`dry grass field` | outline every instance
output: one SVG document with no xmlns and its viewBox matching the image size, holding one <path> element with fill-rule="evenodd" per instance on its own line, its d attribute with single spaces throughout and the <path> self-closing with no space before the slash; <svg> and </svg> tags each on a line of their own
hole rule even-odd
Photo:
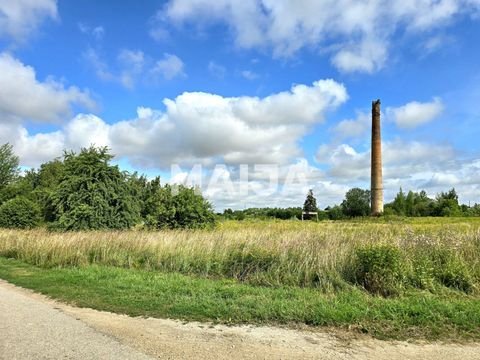
<svg viewBox="0 0 480 360">
<path fill-rule="evenodd" d="M 392 271 L 402 271 L 404 276 L 417 277 L 420 287 L 434 286 L 439 275 L 434 273 L 450 266 L 450 270 L 470 283 L 469 291 L 474 291 L 478 284 L 480 265 L 480 221 L 476 219 L 445 219 L 441 218 L 403 221 L 315 222 L 270 221 L 254 222 L 223 222 L 215 230 L 189 231 L 175 231 L 79 232 L 53 233 L 42 230 L 0 230 L 0 256 L 17 259 L 36 266 L 45 267 L 79 267 L 93 264 L 191 274 L 209 277 L 226 277 L 261 285 L 291 285 L 321 287 L 325 289 L 341 285 L 342 280 L 353 281 L 359 266 L 358 261 L 369 262 L 364 266 L 393 266 Z M 359 259 L 359 255 L 374 258 Z"/>
<path fill-rule="evenodd" d="M 0 277 L 18 284 L 79 305 L 131 314 L 226 322 L 247 322 L 300 323 L 313 325 L 346 326 L 370 332 L 376 336 L 406 338 L 413 335 L 430 338 L 480 338 L 480 218 L 374 219 L 339 222 L 305 222 L 283 221 L 222 222 L 213 230 L 182 231 L 66 232 L 0 230 Z"/>
</svg>

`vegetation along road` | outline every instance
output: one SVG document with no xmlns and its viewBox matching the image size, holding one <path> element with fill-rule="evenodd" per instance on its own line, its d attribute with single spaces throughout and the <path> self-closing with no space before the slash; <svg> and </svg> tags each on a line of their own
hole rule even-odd
<svg viewBox="0 0 480 360">
<path fill-rule="evenodd" d="M 269 358 L 310 359 L 430 359 L 476 359 L 480 350 L 480 344 L 459 345 L 434 343 L 424 344 L 412 344 L 404 342 L 386 342 L 339 332 L 329 334 L 308 329 L 296 330 L 271 327 L 235 326 L 215 325 L 197 322 L 185 323 L 180 321 L 132 317 L 70 306 L 50 300 L 45 297 L 0 281 L 0 359 L 141 359 L 159 358 L 168 359 L 194 358 L 199 359 L 258 359 Z"/>
<path fill-rule="evenodd" d="M 1 284 L 0 309 L 1 338 L 2 356 L 9 358 L 28 358 L 29 350 L 53 359 L 57 356 L 37 347 L 46 346 L 50 352 L 60 348 L 46 343 L 45 333 L 53 344 L 61 333 L 65 355 L 74 358 L 77 350 L 94 351 L 95 345 L 81 346 L 83 339 L 105 349 L 114 344 L 115 351 L 135 351 L 159 358 L 261 358 L 422 358 L 475 359 L 480 351 L 478 343 L 480 338 L 479 257 L 480 222 L 478 218 L 445 219 L 374 219 L 343 222 L 222 222 L 213 230 L 143 231 L 51 232 L 41 229 L 0 231 L 0 279 L 43 295 L 38 295 L 6 283 Z M 46 300 L 45 295 L 57 302 Z"/>
</svg>

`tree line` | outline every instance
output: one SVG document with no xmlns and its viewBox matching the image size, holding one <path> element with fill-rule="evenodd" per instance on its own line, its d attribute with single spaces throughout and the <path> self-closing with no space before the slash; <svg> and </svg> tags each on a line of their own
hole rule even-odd
<svg viewBox="0 0 480 360">
<path fill-rule="evenodd" d="M 243 210 L 238 210 L 226 209 L 220 216 L 227 219 L 241 220 L 255 218 L 266 219 L 270 218 L 281 219 L 295 219 L 300 220 L 302 217 L 302 212 L 318 212 L 318 220 L 338 220 L 359 217 L 365 217 L 370 215 L 370 205 L 371 195 L 369 190 L 358 188 L 353 188 L 346 192 L 344 200 L 338 205 L 325 207 L 322 211 L 318 206 L 312 190 L 309 191 L 305 201 L 303 207 L 277 208 L 251 208 Z M 459 204 L 458 195 L 454 187 L 448 191 L 439 193 L 434 198 L 430 198 L 425 191 L 416 192 L 410 191 L 406 194 L 401 188 L 392 202 L 385 204 L 383 215 L 388 216 L 393 215 L 411 217 L 425 217 L 430 216 L 437 217 L 460 216 L 480 216 L 480 204 L 475 204 L 471 206 L 463 204 Z M 316 219 L 316 217 L 310 216 L 306 216 L 307 219 Z"/>
<path fill-rule="evenodd" d="M 11 228 L 31 228 L 39 226 L 45 226 L 53 230 L 64 230 L 129 229 L 136 227 L 153 229 L 172 228 L 202 228 L 214 225 L 215 215 L 211 204 L 195 189 L 182 186 L 162 185 L 159 177 L 149 180 L 142 175 L 120 171 L 119 167 L 111 163 L 113 156 L 106 147 L 92 147 L 82 149 L 79 153 L 65 152 L 63 157 L 44 163 L 37 169 L 30 169 L 20 176 L 19 161 L 10 144 L 0 145 L 0 227 Z"/>
<path fill-rule="evenodd" d="M 319 220 L 329 219 L 334 220 L 370 216 L 370 191 L 358 188 L 350 189 L 341 204 L 320 210 L 312 191 L 308 193 L 303 207 L 278 208 L 251 208 L 243 210 L 227 209 L 215 216 L 211 204 L 194 188 L 161 184 L 159 177 L 150 180 L 140 174 L 122 171 L 112 163 L 113 156 L 108 148 L 96 147 L 84 148 L 78 153 L 65 151 L 64 156 L 42 164 L 38 169 L 31 169 L 20 174 L 19 161 L 10 144 L 5 144 L 0 147 L 0 227 L 13 228 L 30 228 L 41 226 L 56 230 L 129 229 L 136 227 L 152 229 L 201 228 L 213 226 L 217 218 L 240 220 L 252 218 L 302 219 L 302 212 L 317 212 Z M 393 201 L 384 206 L 384 215 L 413 216 L 480 216 L 480 205 L 469 206 L 459 204 L 455 189 L 440 193 L 434 198 L 429 198 L 425 191 L 405 193 L 401 188 Z M 306 215 L 306 218 L 318 218 Z"/>
</svg>

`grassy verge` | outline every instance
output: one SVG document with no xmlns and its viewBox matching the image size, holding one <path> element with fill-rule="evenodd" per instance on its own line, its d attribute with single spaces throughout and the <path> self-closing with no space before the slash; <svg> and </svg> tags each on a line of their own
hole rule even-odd
<svg viewBox="0 0 480 360">
<path fill-rule="evenodd" d="M 413 290 L 392 298 L 373 296 L 353 286 L 336 292 L 322 292 L 314 288 L 303 288 L 290 286 L 268 287 L 256 286 L 226 279 L 211 279 L 172 273 L 94 265 L 60 268 L 40 268 L 17 260 L 0 257 L 0 277 L 13 283 L 78 306 L 127 314 L 228 323 L 303 324 L 318 326 L 336 326 L 356 329 L 378 338 L 403 339 L 421 338 L 451 340 L 465 339 L 480 340 L 480 301 L 478 297 L 447 289 L 439 293 Z"/>
</svg>

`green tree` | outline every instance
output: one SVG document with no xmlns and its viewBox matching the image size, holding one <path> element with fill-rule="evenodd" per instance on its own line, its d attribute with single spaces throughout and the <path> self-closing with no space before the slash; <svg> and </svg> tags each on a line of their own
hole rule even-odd
<svg viewBox="0 0 480 360">
<path fill-rule="evenodd" d="M 435 215 L 440 216 L 457 216 L 461 215 L 461 211 L 458 202 L 458 196 L 455 189 L 453 188 L 447 192 L 442 192 L 438 194 L 436 198 Z"/>
<path fill-rule="evenodd" d="M 303 211 L 308 212 L 316 212 L 318 211 L 316 198 L 314 197 L 312 188 L 308 192 L 306 199 L 303 206 Z"/>
<path fill-rule="evenodd" d="M 415 200 L 418 195 L 412 191 L 409 191 L 405 200 L 406 215 L 412 217 L 412 216 L 416 216 L 415 207 Z"/>
<path fill-rule="evenodd" d="M 64 176 L 65 165 L 62 160 L 57 158 L 51 161 L 41 164 L 41 165 L 37 173 L 37 182 L 36 186 L 43 188 L 52 189 L 59 185 L 62 180 Z"/>
<path fill-rule="evenodd" d="M 228 220 L 232 220 L 234 217 L 234 213 L 232 209 L 230 208 L 226 209 L 224 209 L 223 213 L 223 217 Z"/>
<path fill-rule="evenodd" d="M 370 191 L 357 188 L 353 188 L 348 191 L 345 196 L 345 200 L 341 203 L 342 211 L 347 217 L 369 216 L 370 212 Z"/>
<path fill-rule="evenodd" d="M 35 196 L 33 193 L 34 188 L 34 184 L 32 177 L 33 171 L 29 171 L 23 176 L 19 176 L 13 181 L 4 187 L 0 189 L 0 204 L 19 196 L 22 196 L 36 202 Z"/>
<path fill-rule="evenodd" d="M 345 216 L 343 212 L 342 207 L 338 205 L 336 205 L 331 208 L 327 208 L 328 218 L 331 220 L 340 220 L 345 218 Z"/>
<path fill-rule="evenodd" d="M 112 157 L 107 147 L 99 148 L 93 147 L 81 149 L 79 154 L 67 151 L 64 155 L 64 168 L 62 172 L 62 177 L 58 185 L 52 192 L 50 198 L 53 211 L 54 228 L 65 230 L 112 229 L 129 229 L 140 221 L 140 207 L 139 200 L 133 196 L 133 192 L 127 180 L 127 174 L 120 171 L 118 166 L 109 165 Z"/>
<path fill-rule="evenodd" d="M 19 170 L 19 158 L 14 154 L 13 150 L 13 146 L 7 143 L 0 146 L 0 189 L 3 188 L 12 182 L 18 176 Z"/>
<path fill-rule="evenodd" d="M 401 187 L 399 191 L 399 192 L 396 196 L 392 204 L 392 207 L 397 215 L 404 216 L 406 213 L 406 197 Z"/>
<path fill-rule="evenodd" d="M 215 218 L 212 206 L 201 194 L 199 188 L 191 188 L 180 185 L 174 192 L 173 201 L 175 212 L 175 226 L 179 228 L 202 228 L 210 226 L 215 223 Z"/>
<path fill-rule="evenodd" d="M 469 216 L 480 216 L 480 204 L 475 203 L 472 207 L 469 208 L 466 215 Z"/>
<path fill-rule="evenodd" d="M 55 210 L 52 201 L 52 195 L 64 177 L 64 163 L 59 159 L 54 159 L 41 165 L 37 171 L 31 170 L 30 175 L 31 180 L 29 181 L 33 186 L 32 198 L 38 203 L 41 209 L 42 216 L 46 222 L 51 222 L 55 220 Z"/>
<path fill-rule="evenodd" d="M 414 209 L 415 213 L 415 216 L 430 216 L 434 215 L 435 207 L 435 203 L 432 199 L 428 197 L 426 192 L 423 190 L 419 192 L 421 193 L 416 194 L 415 201 Z"/>
<path fill-rule="evenodd" d="M 147 226 L 160 229 L 165 228 L 175 229 L 180 228 L 195 229 L 208 227 L 214 225 L 215 221 L 215 216 L 211 204 L 199 193 L 198 189 L 190 188 L 181 185 L 173 187 L 169 185 L 161 186 L 159 177 L 146 184 L 146 192 L 148 199 L 144 204 L 142 212 Z"/>
</svg>

